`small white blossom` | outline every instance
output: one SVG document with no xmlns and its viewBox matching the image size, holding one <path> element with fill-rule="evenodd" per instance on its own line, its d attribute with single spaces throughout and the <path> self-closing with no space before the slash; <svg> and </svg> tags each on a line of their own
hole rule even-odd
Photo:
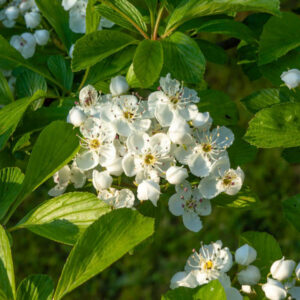
<svg viewBox="0 0 300 300">
<path fill-rule="evenodd" d="M 86 23 L 85 21 L 86 17 L 86 13 L 87 1 L 81 0 L 77 0 L 75 4 L 71 8 L 69 14 L 69 25 L 71 30 L 76 33 L 80 33 L 84 34 L 86 30 Z"/>
<path fill-rule="evenodd" d="M 153 205 L 157 206 L 157 202 L 160 196 L 160 185 L 152 180 L 143 180 L 138 186 L 137 192 L 137 196 L 140 201 L 150 200 L 153 204 Z"/>
<path fill-rule="evenodd" d="M 25 13 L 24 17 L 26 25 L 26 27 L 31 29 L 35 28 L 40 24 L 41 20 L 41 16 L 38 12 L 34 11 L 29 12 Z"/>
<path fill-rule="evenodd" d="M 78 127 L 82 125 L 85 121 L 87 118 L 86 114 L 84 112 L 81 108 L 77 107 L 73 107 L 69 112 L 67 119 L 67 122 L 70 123 L 76 127 Z"/>
<path fill-rule="evenodd" d="M 129 88 L 129 86 L 127 82 L 125 77 L 123 76 L 117 76 L 111 79 L 110 87 L 110 91 L 113 97 L 114 96 L 119 96 L 128 92 Z"/>
<path fill-rule="evenodd" d="M 36 30 L 34 34 L 34 36 L 36 40 L 37 44 L 42 46 L 47 44 L 49 40 L 50 36 L 50 34 L 48 30 L 42 29 L 40 30 Z"/>
<path fill-rule="evenodd" d="M 287 297 L 287 293 L 284 287 L 279 281 L 269 278 L 268 277 L 267 283 L 262 286 L 263 291 L 264 291 L 266 297 L 271 300 L 281 300 L 286 298 Z"/>
<path fill-rule="evenodd" d="M 98 198 L 102 200 L 115 209 L 122 208 L 132 208 L 134 204 L 135 197 L 132 191 L 128 189 L 117 190 L 113 188 L 109 188 L 109 189 L 99 191 Z"/>
<path fill-rule="evenodd" d="M 99 191 L 103 189 L 107 189 L 111 187 L 113 180 L 113 179 L 108 172 L 109 171 L 104 171 L 100 172 L 96 170 L 94 170 L 93 173 L 93 185 L 95 188 L 95 189 Z"/>
<path fill-rule="evenodd" d="M 27 59 L 33 56 L 35 52 L 36 42 L 36 41 L 33 34 L 25 32 L 27 33 L 23 33 L 21 36 L 15 35 L 11 37 L 10 43 L 15 49 L 19 51 L 24 58 Z"/>
<path fill-rule="evenodd" d="M 19 11 L 18 7 L 14 6 L 11 6 L 7 8 L 6 7 L 5 14 L 8 20 L 14 20 L 18 18 L 19 14 L 20 11 Z"/>
<path fill-rule="evenodd" d="M 296 88 L 300 83 L 300 70 L 296 69 L 291 69 L 291 70 L 284 72 L 281 75 L 281 80 L 285 82 L 286 86 L 290 89 Z"/>
<path fill-rule="evenodd" d="M 296 264 L 293 260 L 285 260 L 284 257 L 281 259 L 276 261 L 272 264 L 270 272 L 271 272 L 273 278 L 278 280 L 281 281 L 285 280 L 291 277 L 292 273 L 295 268 Z"/>
<path fill-rule="evenodd" d="M 259 269 L 255 266 L 251 265 L 250 264 L 247 268 L 239 272 L 237 275 L 238 280 L 241 285 L 256 285 L 259 281 L 261 277 L 261 275 Z"/>
<path fill-rule="evenodd" d="M 169 183 L 176 185 L 181 183 L 188 177 L 188 173 L 186 169 L 186 168 L 176 166 L 172 166 L 167 170 L 166 174 L 166 178 Z"/>
<path fill-rule="evenodd" d="M 186 181 L 180 185 L 176 185 L 176 192 L 169 200 L 169 209 L 173 215 L 178 216 L 182 216 L 185 227 L 190 230 L 196 232 L 200 231 L 202 228 L 202 223 L 199 216 L 208 216 L 211 212 L 211 207 L 210 200 L 204 198 L 198 189 L 192 189 L 190 184 Z"/>
<path fill-rule="evenodd" d="M 239 264 L 245 266 L 249 265 L 250 264 L 254 261 L 256 260 L 257 254 L 256 250 L 252 247 L 247 244 L 244 245 L 236 250 L 235 255 L 235 261 Z"/>
</svg>

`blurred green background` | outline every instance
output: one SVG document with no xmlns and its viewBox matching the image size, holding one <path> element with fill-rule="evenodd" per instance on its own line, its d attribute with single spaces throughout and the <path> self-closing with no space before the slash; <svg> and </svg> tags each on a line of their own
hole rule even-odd
<svg viewBox="0 0 300 300">
<path fill-rule="evenodd" d="M 160 299 L 160 295 L 168 290 L 170 280 L 175 272 L 183 270 L 185 262 L 193 248 L 200 248 L 200 241 L 208 242 L 220 239 L 224 244 L 234 250 L 238 247 L 239 233 L 250 230 L 265 231 L 270 233 L 278 240 L 285 256 L 300 261 L 300 243 L 299 234 L 284 218 L 282 213 L 281 202 L 288 197 L 300 192 L 300 165 L 289 165 L 281 156 L 281 149 L 258 150 L 255 161 L 242 167 L 246 174 L 245 184 L 249 185 L 258 195 L 262 203 L 258 209 L 245 211 L 225 208 L 215 206 L 211 215 L 203 218 L 204 229 L 196 234 L 189 231 L 183 226 L 181 218 L 172 216 L 168 210 L 167 199 L 162 200 L 159 207 L 160 221 L 154 237 L 140 246 L 131 254 L 126 255 L 112 266 L 64 298 L 68 300 L 91 299 Z M 30 274 L 44 273 L 49 275 L 57 282 L 65 260 L 71 248 L 45 239 L 25 230 L 21 230 L 12 233 L 13 241 L 13 253 L 17 283 Z M 246 127 L 251 115 L 247 113 L 239 101 L 254 91 L 272 85 L 267 81 L 262 79 L 250 82 L 237 64 L 236 49 L 227 50 L 229 57 L 227 65 L 219 65 L 208 63 L 205 78 L 209 87 L 227 93 L 238 106 L 241 120 L 241 126 Z M 32 208 L 48 198 L 47 191 L 54 185 L 50 179 L 24 202 L 11 221 L 13 225 Z M 282 1 L 282 8 L 287 10 L 300 8 L 299 1 Z M 204 36 L 212 41 L 222 41 L 224 36 Z M 0 165 L 9 164 L 9 160 L 2 156 Z"/>
</svg>

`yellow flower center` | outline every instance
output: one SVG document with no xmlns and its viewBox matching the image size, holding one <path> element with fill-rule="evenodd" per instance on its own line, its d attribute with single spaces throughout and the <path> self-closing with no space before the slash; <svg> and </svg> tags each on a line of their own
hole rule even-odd
<svg viewBox="0 0 300 300">
<path fill-rule="evenodd" d="M 152 154 L 147 154 L 144 159 L 144 163 L 147 165 L 152 165 L 154 164 L 156 159 L 155 158 Z"/>
<path fill-rule="evenodd" d="M 130 120 L 133 118 L 134 114 L 128 111 L 125 111 L 123 114 L 125 119 Z"/>
<path fill-rule="evenodd" d="M 98 139 L 94 139 L 90 141 L 90 148 L 94 149 L 98 149 L 100 146 L 100 141 Z"/>
<path fill-rule="evenodd" d="M 176 104 L 180 101 L 179 100 L 177 96 L 172 96 L 170 99 L 171 103 L 175 105 Z"/>
<path fill-rule="evenodd" d="M 204 264 L 204 269 L 207 270 L 211 270 L 213 267 L 213 262 L 210 260 L 208 261 Z"/>
<path fill-rule="evenodd" d="M 202 146 L 202 150 L 207 153 L 210 152 L 211 152 L 212 148 L 213 147 L 209 144 L 203 144 Z"/>
</svg>

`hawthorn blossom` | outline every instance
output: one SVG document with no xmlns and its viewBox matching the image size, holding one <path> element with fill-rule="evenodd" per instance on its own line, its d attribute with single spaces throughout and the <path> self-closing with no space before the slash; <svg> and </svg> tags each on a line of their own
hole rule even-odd
<svg viewBox="0 0 300 300">
<path fill-rule="evenodd" d="M 244 245 L 236 250 L 235 255 L 235 261 L 239 264 L 245 266 L 249 265 L 250 264 L 254 261 L 256 260 L 257 255 L 257 251 L 252 247 L 247 244 L 244 244 Z"/>
<path fill-rule="evenodd" d="M 134 204 L 135 198 L 135 197 L 132 191 L 128 189 L 124 189 L 118 190 L 113 188 L 109 188 L 109 189 L 100 190 L 98 194 L 98 198 L 102 200 L 113 208 L 115 209 L 122 208 L 132 208 Z"/>
<path fill-rule="evenodd" d="M 33 34 L 27 32 L 20 35 L 15 35 L 11 37 L 10 43 L 15 49 L 19 51 L 24 58 L 27 59 L 33 56 L 35 52 L 36 42 L 36 41 Z"/>
<path fill-rule="evenodd" d="M 297 87 L 300 83 L 300 70 L 296 69 L 292 69 L 282 73 L 281 76 L 281 80 L 284 81 L 284 82 L 289 89 L 292 89 Z"/>
<path fill-rule="evenodd" d="M 273 278 L 278 280 L 281 281 L 285 280 L 291 277 L 292 273 L 296 266 L 296 263 L 292 260 L 285 260 L 284 256 L 282 259 L 276 261 L 272 264 L 270 272 L 271 272 Z"/>
<path fill-rule="evenodd" d="M 211 207 L 210 200 L 204 198 L 200 192 L 197 188 L 192 189 L 192 188 L 189 182 L 186 181 L 181 184 L 175 186 L 176 192 L 169 200 L 169 209 L 173 215 L 178 216 L 182 216 L 185 227 L 190 230 L 196 232 L 200 231 L 202 228 L 202 223 L 199 216 L 208 216 L 211 212 Z"/>
<path fill-rule="evenodd" d="M 47 44 L 49 40 L 50 36 L 50 34 L 48 30 L 42 29 L 40 30 L 36 30 L 34 34 L 35 40 L 36 38 L 36 43 L 39 45 L 43 46 Z"/>
</svg>

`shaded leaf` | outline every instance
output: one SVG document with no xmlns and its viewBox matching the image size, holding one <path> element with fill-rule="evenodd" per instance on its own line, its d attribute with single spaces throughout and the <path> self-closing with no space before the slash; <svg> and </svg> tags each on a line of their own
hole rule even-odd
<svg viewBox="0 0 300 300">
<path fill-rule="evenodd" d="M 88 2 L 86 10 L 86 34 L 88 34 L 98 30 L 98 28 L 100 20 L 100 16 L 96 10 L 96 9 L 95 5 L 97 1 L 95 0 L 88 0 Z"/>
<path fill-rule="evenodd" d="M 300 232 L 300 221 L 299 217 L 300 213 L 300 194 L 298 194 L 282 202 L 283 210 L 285 216 L 288 221 Z"/>
<path fill-rule="evenodd" d="M 292 148 L 284 149 L 284 151 L 282 153 L 283 158 L 288 162 L 293 164 L 297 164 L 300 163 L 300 147 L 294 147 L 296 148 Z"/>
<path fill-rule="evenodd" d="M 8 83 L 6 79 L 3 75 L 1 71 L 0 72 L 0 103 L 1 105 L 10 103 L 10 102 L 14 101 L 14 99 L 11 91 L 9 87 Z"/>
<path fill-rule="evenodd" d="M 205 57 L 207 61 L 218 64 L 224 64 L 227 62 L 228 58 L 228 57 L 224 49 L 221 47 L 215 44 L 205 40 L 197 39 L 196 41 Z"/>
</svg>

